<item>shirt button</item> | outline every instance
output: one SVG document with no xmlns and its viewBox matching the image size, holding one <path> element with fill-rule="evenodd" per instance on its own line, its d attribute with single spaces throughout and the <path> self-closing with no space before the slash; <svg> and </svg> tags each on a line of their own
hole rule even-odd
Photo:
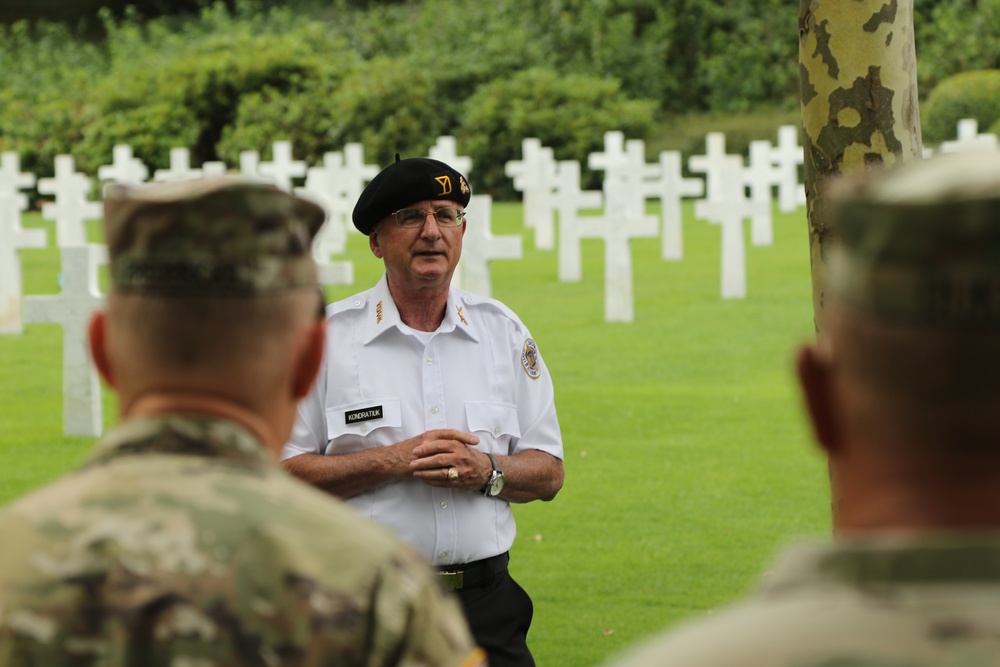
<svg viewBox="0 0 1000 667">
<path fill-rule="evenodd" d="M 428 358 L 427 360 L 426 358 L 426 364 L 429 366 L 433 365 L 433 360 L 432 358 Z"/>
<path fill-rule="evenodd" d="M 430 408 L 430 412 L 433 414 L 437 414 L 439 411 L 439 407 L 435 405 Z"/>
<path fill-rule="evenodd" d="M 368 429 L 368 427 L 364 425 L 362 425 L 359 430 L 360 430 L 361 433 L 366 433 Z"/>
<path fill-rule="evenodd" d="M 438 557 L 440 559 L 444 559 L 450 554 L 446 551 L 443 551 L 439 552 Z"/>
<path fill-rule="evenodd" d="M 443 509 L 447 509 L 448 505 L 448 503 L 443 501 L 440 503 L 440 507 Z"/>
<path fill-rule="evenodd" d="M 499 436 L 501 432 L 501 428 L 499 426 L 495 426 L 493 429 L 493 433 L 495 436 Z"/>
<path fill-rule="evenodd" d="M 354 306 L 357 307 L 361 306 L 362 304 L 363 303 L 359 300 L 355 300 L 353 303 Z"/>
</svg>

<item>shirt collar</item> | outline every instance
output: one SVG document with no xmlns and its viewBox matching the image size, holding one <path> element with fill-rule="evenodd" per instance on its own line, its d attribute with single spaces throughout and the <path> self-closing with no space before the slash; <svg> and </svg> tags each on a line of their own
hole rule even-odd
<svg viewBox="0 0 1000 667">
<path fill-rule="evenodd" d="M 100 465 L 115 459 L 135 454 L 171 454 L 223 459 L 231 462 L 258 465 L 273 464 L 272 459 L 263 443 L 241 426 L 229 420 L 202 415 L 182 415 L 178 414 L 130 419 L 116 426 L 103 437 L 85 466 Z"/>
<path fill-rule="evenodd" d="M 953 535 L 887 536 L 859 539 L 841 539 L 829 544 L 801 544 L 790 547 L 783 552 L 763 587 L 765 594 L 823 583 L 862 587 L 942 583 L 992 582 L 1000 585 L 1000 533 L 984 533 Z"/>
<path fill-rule="evenodd" d="M 378 283 L 368 292 L 366 322 L 363 344 L 368 344 L 386 332 L 394 329 L 402 331 L 404 325 L 388 287 L 387 277 L 384 273 Z M 466 303 L 458 289 L 450 288 L 444 318 L 436 332 L 442 334 L 460 331 L 475 341 L 479 340 L 474 330 L 473 319 L 469 314 Z"/>
</svg>

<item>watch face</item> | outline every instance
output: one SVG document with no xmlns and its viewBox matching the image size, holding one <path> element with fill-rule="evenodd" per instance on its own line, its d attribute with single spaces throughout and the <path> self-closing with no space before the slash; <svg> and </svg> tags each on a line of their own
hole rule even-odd
<svg viewBox="0 0 1000 667">
<path fill-rule="evenodd" d="M 504 485 L 504 478 L 502 474 L 498 474 L 491 482 L 488 490 L 490 496 L 493 497 L 497 496 L 502 490 Z"/>
</svg>

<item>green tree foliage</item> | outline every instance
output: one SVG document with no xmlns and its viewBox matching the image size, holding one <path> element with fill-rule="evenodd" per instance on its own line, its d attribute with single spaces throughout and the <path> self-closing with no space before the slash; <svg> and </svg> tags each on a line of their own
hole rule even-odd
<svg viewBox="0 0 1000 667">
<path fill-rule="evenodd" d="M 928 95 L 946 78 L 956 73 L 975 70 L 1000 68 L 1000 0 L 917 0 L 915 27 L 918 67 L 918 83 L 923 95 Z"/>
<path fill-rule="evenodd" d="M 88 173 L 110 160 L 113 144 L 127 141 L 150 167 L 164 167 L 172 146 L 190 147 L 195 162 L 221 158 L 235 166 L 240 151 L 254 148 L 266 156 L 274 139 L 292 140 L 297 156 L 312 162 L 347 142 L 364 142 L 369 159 L 384 164 L 397 152 L 412 155 L 425 151 L 439 134 L 461 135 L 471 143 L 460 148 L 475 159 L 477 180 L 509 192 L 501 161 L 518 156 L 520 138 L 537 135 L 565 159 L 580 158 L 599 145 L 605 129 L 620 129 L 632 137 L 645 136 L 656 113 L 677 118 L 735 112 L 754 115 L 797 107 L 796 24 L 785 0 L 748 0 L 734 4 L 692 0 L 384 0 L 291 0 L 278 6 L 258 0 L 187 0 L 179 5 L 152 0 L 127 11 L 109 0 L 98 21 L 102 38 L 96 41 L 60 24 L 20 22 L 0 29 L 0 148 L 20 151 L 26 169 L 50 175 L 55 154 L 72 153 Z M 915 0 L 922 94 L 936 82 L 964 69 L 994 67 L 1000 51 L 1000 0 Z"/>
<path fill-rule="evenodd" d="M 91 44 L 77 40 L 67 28 L 56 24 L 43 24 L 33 28 L 24 22 L 0 29 L 0 117 L 0 149 L 20 151 L 22 168 L 41 174 L 51 174 L 55 154 L 72 152 L 79 141 L 88 106 L 87 100 L 94 73 L 104 71 L 106 61 L 101 49 Z"/>
</svg>

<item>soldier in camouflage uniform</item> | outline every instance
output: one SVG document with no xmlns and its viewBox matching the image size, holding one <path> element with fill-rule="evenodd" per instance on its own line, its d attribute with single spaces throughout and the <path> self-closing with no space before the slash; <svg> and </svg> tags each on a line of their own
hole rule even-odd
<svg viewBox="0 0 1000 667">
<path fill-rule="evenodd" d="M 833 543 L 794 546 L 784 553 L 755 597 L 649 642 L 615 664 L 624 667 L 664 665 L 884 666 L 899 667 L 1000 665 L 1000 341 L 1000 154 L 984 152 L 931 158 L 839 191 L 836 218 L 840 242 L 830 259 L 828 302 L 819 344 L 800 350 L 797 370 L 817 439 L 829 460 L 842 522 Z"/>
<path fill-rule="evenodd" d="M 192 667 L 249 665 L 452 666 L 484 664 L 481 651 L 474 646 L 457 602 L 445 593 L 425 562 L 399 540 L 334 499 L 291 478 L 274 460 L 292 428 L 297 400 L 308 391 L 321 361 L 325 325 L 310 244 L 324 217 L 320 208 L 270 186 L 227 177 L 196 182 L 111 191 L 104 202 L 112 287 L 106 311 L 94 314 L 90 329 L 92 355 L 103 377 L 118 392 L 122 419 L 80 469 L 2 509 L 0 519 L 0 665 Z"/>
</svg>

